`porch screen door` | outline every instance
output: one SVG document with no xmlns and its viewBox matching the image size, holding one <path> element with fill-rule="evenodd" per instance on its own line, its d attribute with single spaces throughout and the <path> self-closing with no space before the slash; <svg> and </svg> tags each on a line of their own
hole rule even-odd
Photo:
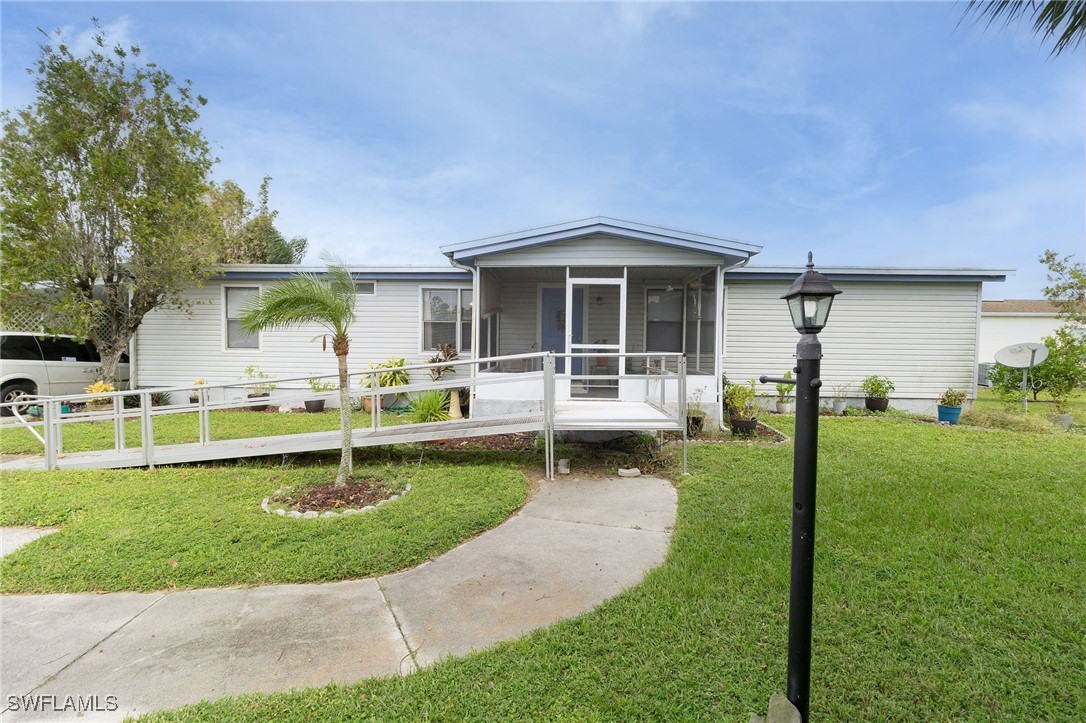
<svg viewBox="0 0 1086 723">
<path fill-rule="evenodd" d="M 565 346 L 569 353 L 581 355 L 583 373 L 587 378 L 572 381 L 574 394 L 579 388 L 586 396 L 603 399 L 618 399 L 619 377 L 625 373 L 625 359 L 604 355 L 622 353 L 626 347 L 626 285 L 625 272 L 620 278 L 575 278 L 570 276 L 567 269 L 566 300 L 567 308 L 572 308 L 575 295 L 583 299 L 584 317 L 582 340 L 575 339 L 567 326 Z"/>
</svg>

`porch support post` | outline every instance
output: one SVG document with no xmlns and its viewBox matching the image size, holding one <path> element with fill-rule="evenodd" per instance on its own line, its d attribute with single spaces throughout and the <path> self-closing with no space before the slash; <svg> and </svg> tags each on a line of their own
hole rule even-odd
<svg viewBox="0 0 1086 723">
<path fill-rule="evenodd" d="M 555 378 L 555 358 L 553 353 L 547 353 L 543 359 L 544 369 L 544 425 L 546 466 L 546 476 L 549 481 L 555 479 L 554 455 Z"/>
<path fill-rule="evenodd" d="M 724 317 L 723 313 L 724 307 L 724 271 L 721 265 L 716 266 L 714 333 L 714 341 L 715 357 L 714 372 L 716 379 L 717 396 L 719 405 L 718 416 L 718 424 L 722 430 L 724 425 L 723 376 L 724 336 Z"/>
</svg>

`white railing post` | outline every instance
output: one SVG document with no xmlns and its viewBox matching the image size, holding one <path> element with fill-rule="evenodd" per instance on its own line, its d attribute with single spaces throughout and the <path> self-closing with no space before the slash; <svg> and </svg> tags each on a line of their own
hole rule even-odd
<svg viewBox="0 0 1086 723">
<path fill-rule="evenodd" d="M 55 451 L 58 456 L 63 452 L 63 435 L 64 433 L 62 419 L 62 407 L 60 401 L 56 401 L 53 412 L 53 419 L 55 427 L 54 441 L 55 447 Z M 48 404 L 55 404 L 51 400 Z"/>
<path fill-rule="evenodd" d="M 57 410 L 50 401 L 42 401 L 44 429 L 44 441 L 46 465 L 47 470 L 53 470 L 58 468 L 57 460 L 58 454 L 56 440 L 56 426 L 54 418 Z"/>
<path fill-rule="evenodd" d="M 151 393 L 146 391 L 141 391 L 140 396 L 142 443 L 142 448 L 144 460 L 144 464 L 150 469 L 154 469 L 154 453 L 153 424 L 151 414 Z"/>
<path fill-rule="evenodd" d="M 688 475 L 688 456 L 687 452 L 688 438 L 687 413 L 687 362 L 686 355 L 684 354 L 678 359 L 679 383 L 679 400 L 678 405 L 679 413 L 679 417 L 678 421 L 682 429 L 683 459 L 683 475 Z"/>
<path fill-rule="evenodd" d="M 551 353 L 544 358 L 543 366 L 544 370 L 544 422 L 546 469 L 547 478 L 551 480 L 555 479 L 554 460 L 554 429 L 555 407 L 555 356 Z"/>
<path fill-rule="evenodd" d="M 201 445 L 207 445 L 210 441 L 210 428 L 209 411 L 207 407 L 207 390 L 199 386 L 196 389 L 198 401 L 198 412 L 199 440 Z"/>
<path fill-rule="evenodd" d="M 125 432 L 123 412 L 124 406 L 124 397 L 115 395 L 112 399 L 113 403 L 114 423 L 114 433 L 115 451 L 119 453 L 123 452 L 125 448 Z"/>
</svg>

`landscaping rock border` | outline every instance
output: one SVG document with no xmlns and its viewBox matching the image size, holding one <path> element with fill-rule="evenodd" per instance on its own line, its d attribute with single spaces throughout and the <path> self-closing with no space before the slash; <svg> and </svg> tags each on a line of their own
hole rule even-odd
<svg viewBox="0 0 1086 723">
<path fill-rule="evenodd" d="M 349 508 L 339 511 L 329 510 L 321 512 L 311 511 L 302 512 L 295 510 L 288 511 L 282 508 L 270 509 L 271 497 L 264 498 L 261 504 L 261 509 L 267 514 L 272 514 L 282 517 L 299 519 L 336 518 L 370 512 L 385 504 L 406 496 L 412 490 L 412 484 L 407 484 L 402 492 L 393 495 L 372 505 L 368 505 L 359 509 Z M 283 494 L 284 490 L 277 490 L 274 495 Z"/>
</svg>

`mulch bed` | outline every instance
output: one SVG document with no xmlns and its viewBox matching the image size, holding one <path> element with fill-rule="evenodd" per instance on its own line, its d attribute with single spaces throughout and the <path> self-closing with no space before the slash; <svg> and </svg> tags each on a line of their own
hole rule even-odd
<svg viewBox="0 0 1086 723">
<path fill-rule="evenodd" d="M 531 451 L 535 449 L 536 441 L 536 434 L 528 432 L 496 435 L 459 439 L 439 440 L 425 443 L 428 448 L 451 450 L 481 450 L 479 449 L 502 451 Z"/>
<path fill-rule="evenodd" d="M 322 484 L 308 489 L 298 497 L 288 494 L 273 497 L 272 501 L 288 505 L 292 509 L 302 512 L 335 510 L 348 508 L 359 509 L 365 506 L 374 504 L 391 496 L 392 492 L 383 480 L 371 478 L 349 481 L 345 487 L 336 487 L 334 482 Z"/>
</svg>

